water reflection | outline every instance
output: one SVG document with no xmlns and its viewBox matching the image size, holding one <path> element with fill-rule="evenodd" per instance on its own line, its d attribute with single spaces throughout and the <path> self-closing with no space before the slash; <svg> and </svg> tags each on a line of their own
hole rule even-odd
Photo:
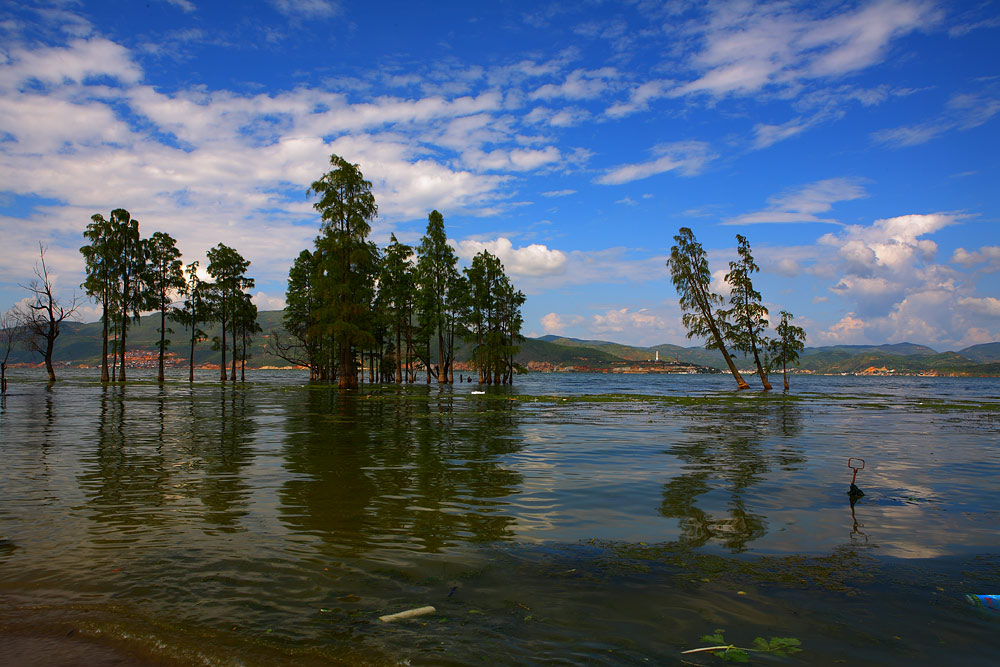
<svg viewBox="0 0 1000 667">
<path fill-rule="evenodd" d="M 788 470 L 806 461 L 805 456 L 795 441 L 801 431 L 801 413 L 794 403 L 779 399 L 751 408 L 728 412 L 723 416 L 715 409 L 685 414 L 682 438 L 666 450 L 683 462 L 682 471 L 664 485 L 659 511 L 665 517 L 678 519 L 680 533 L 679 541 L 683 546 L 700 547 L 715 539 L 733 552 L 743 552 L 749 543 L 764 536 L 768 530 L 767 516 L 747 504 L 748 491 L 775 469 Z"/>
<path fill-rule="evenodd" d="M 248 400 L 248 394 L 241 389 L 221 387 L 219 391 L 218 404 L 218 418 L 212 419 L 210 415 L 192 415 L 192 423 L 205 422 L 212 425 L 213 434 L 206 434 L 203 445 L 198 453 L 203 463 L 204 473 L 201 477 L 198 491 L 205 510 L 205 521 L 225 531 L 240 531 L 245 529 L 238 521 L 247 514 L 252 489 L 246 478 L 245 471 L 254 459 L 254 442 L 256 427 L 254 420 L 255 410 L 254 403 Z M 192 402 L 196 414 L 200 411 Z M 210 407 L 206 405 L 202 408 L 207 411 Z"/>
<path fill-rule="evenodd" d="M 464 541 L 493 541 L 513 538 L 514 517 L 498 511 L 506 497 L 518 493 L 523 476 L 502 466 L 500 455 L 519 448 L 518 423 L 510 408 L 473 411 L 447 394 L 439 398 L 408 394 L 393 396 L 339 394 L 316 386 L 305 392 L 304 407 L 286 421 L 287 437 L 283 451 L 285 468 L 291 474 L 280 490 L 282 520 L 296 532 L 314 535 L 343 557 L 356 557 L 376 550 L 437 551 Z"/>
</svg>

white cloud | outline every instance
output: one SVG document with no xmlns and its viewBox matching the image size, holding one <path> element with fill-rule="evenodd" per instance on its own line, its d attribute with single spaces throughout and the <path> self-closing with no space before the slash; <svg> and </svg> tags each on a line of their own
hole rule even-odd
<svg viewBox="0 0 1000 667">
<path fill-rule="evenodd" d="M 974 283 L 950 267 L 936 262 L 937 243 L 926 237 L 960 221 L 965 216 L 939 213 L 901 216 L 876 221 L 870 226 L 850 225 L 837 233 L 821 236 L 818 249 L 833 250 L 834 256 L 822 259 L 839 277 L 830 291 L 853 305 L 852 310 L 838 322 L 815 336 L 820 343 L 871 343 L 912 341 L 931 345 L 939 349 L 954 349 L 1000 337 L 1000 299 L 976 296 Z M 977 256 L 961 249 L 953 255 L 953 261 L 975 264 L 988 258 L 990 250 Z"/>
<path fill-rule="evenodd" d="M 984 270 L 988 272 L 1000 271 L 1000 246 L 982 246 L 978 250 L 968 251 L 961 247 L 956 249 L 952 254 L 951 262 L 970 267 L 985 264 Z"/>
<path fill-rule="evenodd" d="M 551 312 L 541 318 L 540 321 L 546 334 L 559 334 L 564 333 L 567 328 L 577 326 L 583 322 L 583 318 L 578 315 L 561 315 L 554 312 Z"/>
<path fill-rule="evenodd" d="M 257 306 L 259 311 L 264 311 L 283 310 L 285 306 L 285 298 L 277 296 L 272 296 L 260 291 L 252 294 L 252 301 Z"/>
<path fill-rule="evenodd" d="M 814 222 L 839 224 L 835 219 L 818 217 L 819 214 L 829 211 L 835 202 L 855 200 L 867 196 L 860 180 L 848 178 L 835 178 L 818 181 L 784 193 L 768 198 L 769 207 L 760 211 L 743 214 L 724 221 L 723 225 L 740 225 L 762 223 L 795 223 Z"/>
<path fill-rule="evenodd" d="M 843 117 L 843 111 L 827 111 L 823 110 L 808 117 L 798 117 L 779 125 L 775 125 L 760 123 L 755 126 L 753 147 L 758 150 L 798 135 L 819 124 L 833 118 Z"/>
<path fill-rule="evenodd" d="M 270 0 L 271 3 L 278 11 L 291 17 L 314 18 L 323 18 L 335 16 L 340 13 L 341 9 L 339 4 L 330 0 Z"/>
<path fill-rule="evenodd" d="M 465 240 L 455 243 L 459 256 L 468 261 L 481 251 L 486 250 L 501 260 L 507 272 L 514 276 L 539 277 L 557 275 L 566 271 L 567 255 L 559 250 L 551 249 L 541 244 L 533 244 L 519 248 L 514 248 L 510 240 L 504 236 L 491 241 Z"/>
<path fill-rule="evenodd" d="M 592 315 L 590 326 L 591 330 L 598 333 L 619 333 L 638 329 L 669 330 L 669 324 L 665 319 L 655 314 L 645 307 L 637 310 L 631 310 L 627 307 L 619 309 L 610 309 L 601 314 Z"/>
<path fill-rule="evenodd" d="M 578 69 L 571 72 L 561 84 L 543 84 L 528 96 L 532 99 L 541 99 L 548 100 L 562 98 L 572 100 L 592 99 L 598 97 L 604 93 L 620 75 L 614 67 L 606 67 L 595 70 Z"/>
<path fill-rule="evenodd" d="M 637 85 L 630 91 L 628 101 L 615 103 L 605 111 L 605 115 L 612 118 L 621 118 L 636 112 L 648 110 L 650 102 L 666 96 L 674 82 L 669 80 L 652 80 Z"/>
<path fill-rule="evenodd" d="M 563 190 L 548 191 L 540 193 L 546 197 L 563 197 L 571 195 L 576 193 L 578 191 L 571 189 L 561 189 Z"/>
<path fill-rule="evenodd" d="M 877 142 L 895 148 L 900 148 L 923 144 L 949 132 L 957 130 L 962 131 L 973 129 L 989 122 L 1000 113 L 1000 97 L 993 86 L 975 94 L 967 93 L 953 95 L 948 101 L 944 110 L 936 117 L 920 123 L 881 130 L 872 134 L 872 138 Z"/>
<path fill-rule="evenodd" d="M 974 297 L 963 297 L 958 300 L 958 305 L 968 308 L 973 312 L 993 318 L 1000 319 L 1000 299 L 993 297 L 984 297 L 980 298 Z"/>
<path fill-rule="evenodd" d="M 707 143 L 698 141 L 685 141 L 659 145 L 652 152 L 660 157 L 647 162 L 620 165 L 611 169 L 594 181 L 606 185 L 616 185 L 643 179 L 658 174 L 675 170 L 685 175 L 693 175 L 699 173 L 706 164 L 717 157 L 711 150 Z"/>
<path fill-rule="evenodd" d="M 744 2 L 720 3 L 714 6 L 709 21 L 696 30 L 702 41 L 702 48 L 692 57 L 691 66 L 702 73 L 699 78 L 675 89 L 672 94 L 708 93 L 715 96 L 754 93 L 766 87 L 790 87 L 806 80 L 844 75 L 883 61 L 892 41 L 911 32 L 933 25 L 941 15 L 928 3 L 899 0 L 885 0 L 836 14 L 817 9 L 814 15 L 799 13 L 784 3 L 752 5 Z"/>
</svg>

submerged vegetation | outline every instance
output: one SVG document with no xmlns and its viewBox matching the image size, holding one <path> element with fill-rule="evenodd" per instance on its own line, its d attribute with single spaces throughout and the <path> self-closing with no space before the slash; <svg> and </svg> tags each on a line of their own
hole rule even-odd
<svg viewBox="0 0 1000 667">
<path fill-rule="evenodd" d="M 473 258 L 470 265 L 459 272 L 457 255 L 447 241 L 443 215 L 435 210 L 429 213 L 426 231 L 417 248 L 399 242 L 394 235 L 384 251 L 368 240 L 371 222 L 378 214 L 370 182 L 364 179 L 359 167 L 333 154 L 330 171 L 312 185 L 311 191 L 321 198 L 314 204 L 323 221 L 313 249 L 302 250 L 289 273 L 283 331 L 273 337 L 271 352 L 291 363 L 309 368 L 311 379 L 335 382 L 342 388 L 355 389 L 367 374 L 369 382 L 415 383 L 420 367 L 426 383 L 454 384 L 457 342 L 466 341 L 479 384 L 510 384 L 520 368 L 514 360 L 520 348 L 524 294 L 514 288 L 499 259 L 484 249 Z"/>
</svg>

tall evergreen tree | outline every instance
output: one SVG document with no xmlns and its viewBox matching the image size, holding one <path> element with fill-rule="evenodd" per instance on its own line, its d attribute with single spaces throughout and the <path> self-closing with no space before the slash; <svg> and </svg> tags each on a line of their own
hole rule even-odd
<svg viewBox="0 0 1000 667">
<path fill-rule="evenodd" d="M 181 308 L 171 310 L 170 317 L 191 331 L 189 359 L 189 381 L 194 382 L 194 351 L 198 339 L 206 335 L 204 331 L 200 329 L 200 325 L 208 321 L 210 317 L 209 306 L 206 299 L 206 290 L 208 285 L 202 281 L 196 273 L 200 264 L 196 261 L 186 266 L 186 278 L 185 283 L 181 290 L 184 300 Z"/>
<path fill-rule="evenodd" d="M 378 215 L 371 183 L 364 179 L 359 167 L 336 155 L 331 155 L 330 162 L 333 168 L 310 186 L 310 192 L 320 196 L 314 207 L 322 216 L 322 230 L 315 244 L 321 267 L 319 282 L 325 305 L 320 317 L 336 347 L 338 371 L 338 387 L 342 389 L 357 388 L 356 352 L 373 341 L 369 327 L 370 307 L 374 289 L 374 278 L 377 267 L 377 248 L 367 240 L 371 220 Z"/>
<path fill-rule="evenodd" d="M 117 251 L 117 260 L 115 264 L 115 274 L 117 278 L 117 312 L 119 320 L 118 331 L 117 350 L 120 360 L 118 368 L 118 381 L 126 382 L 126 344 L 129 325 L 139 320 L 144 303 L 145 296 L 142 281 L 146 264 L 146 245 L 140 235 L 137 220 L 132 218 L 127 210 L 117 208 L 112 214 L 114 246 Z"/>
<path fill-rule="evenodd" d="M 448 383 L 448 368 L 453 358 L 453 349 L 447 345 L 446 334 L 451 316 L 451 303 L 449 290 L 455 283 L 458 276 L 456 267 L 457 259 L 453 249 L 448 245 L 444 225 L 443 216 L 436 209 L 429 214 L 426 232 L 417 250 L 417 273 L 420 286 L 420 303 L 430 335 L 437 335 L 439 357 L 438 372 L 438 384 Z"/>
<path fill-rule="evenodd" d="M 236 381 L 235 329 L 232 324 L 243 297 L 244 290 L 254 287 L 254 279 L 247 278 L 245 274 L 251 262 L 246 260 L 234 249 L 220 243 L 216 247 L 207 251 L 209 263 L 207 270 L 216 282 L 211 292 L 213 308 L 213 319 L 219 322 L 222 328 L 219 344 L 221 349 L 220 378 L 224 383 L 227 379 L 226 362 L 226 342 L 227 331 L 234 337 L 231 380 Z"/>
<path fill-rule="evenodd" d="M 412 262 L 413 248 L 398 241 L 394 234 L 390 234 L 390 242 L 385 251 L 380 278 L 380 291 L 384 296 L 384 303 L 390 317 L 390 325 L 395 338 L 395 383 L 402 383 L 404 362 L 409 363 L 409 354 L 404 354 L 402 348 L 404 336 L 407 341 L 407 351 L 409 352 L 410 337 L 407 326 L 414 299 L 415 282 Z"/>
<path fill-rule="evenodd" d="M 85 259 L 86 279 L 81 286 L 92 299 L 101 305 L 102 315 L 102 349 L 101 382 L 110 382 L 108 356 L 110 319 L 114 317 L 114 302 L 117 283 L 116 266 L 119 255 L 116 244 L 115 231 L 119 216 L 128 213 L 122 209 L 116 209 L 110 213 L 110 220 L 105 220 L 101 214 L 93 215 L 84 235 L 90 244 L 79 248 Z"/>
<path fill-rule="evenodd" d="M 721 318 L 729 323 L 726 332 L 726 338 L 733 348 L 747 354 L 752 353 L 763 388 L 768 391 L 772 388 L 761 360 L 761 353 L 768 347 L 763 333 L 768 326 L 768 309 L 763 305 L 761 294 L 754 289 L 751 275 L 760 271 L 752 256 L 749 244 L 745 236 L 737 234 L 738 249 L 738 259 L 729 263 L 730 271 L 725 275 L 725 279 L 731 286 L 730 309 L 718 313 Z"/>
<path fill-rule="evenodd" d="M 800 327 L 791 324 L 794 315 L 783 309 L 780 313 L 780 320 L 776 328 L 777 336 L 769 341 L 768 356 L 768 366 L 773 368 L 780 364 L 783 374 L 785 392 L 789 390 L 787 366 L 792 365 L 797 365 L 799 357 L 798 353 L 804 349 L 806 337 L 805 331 Z"/>
<path fill-rule="evenodd" d="M 684 314 L 682 320 L 687 330 L 687 336 L 705 338 L 705 348 L 719 350 L 738 385 L 738 389 L 747 389 L 748 385 L 742 378 L 726 348 L 723 330 L 725 320 L 719 320 L 714 309 L 723 303 L 723 298 L 710 290 L 711 276 L 706 255 L 703 248 L 689 228 L 682 227 L 674 238 L 677 244 L 671 247 L 671 255 L 666 265 L 671 274 L 671 280 L 679 296 L 679 302 Z"/>
<path fill-rule="evenodd" d="M 182 290 L 186 286 L 180 252 L 176 246 L 176 241 L 168 233 L 156 232 L 147 241 L 147 256 L 146 275 L 144 281 L 147 291 L 146 306 L 160 313 L 160 339 L 158 345 L 158 382 L 164 382 L 164 360 L 166 349 L 170 341 L 165 337 L 169 330 L 166 325 L 168 311 L 173 302 L 172 293 Z"/>
<path fill-rule="evenodd" d="M 507 384 L 511 382 L 515 368 L 514 359 L 519 349 L 518 342 L 523 339 L 520 332 L 523 321 L 520 310 L 526 298 L 523 293 L 515 289 L 506 274 L 500 259 L 485 250 L 475 256 L 469 267 L 465 269 L 467 284 L 466 312 L 467 336 L 473 344 L 473 362 L 476 367 L 480 384 Z"/>
<path fill-rule="evenodd" d="M 289 271 L 286 294 L 286 304 L 283 316 L 283 332 L 273 332 L 269 340 L 269 349 L 275 355 L 291 363 L 309 367 L 311 380 L 326 380 L 329 372 L 328 355 L 323 354 L 324 338 L 321 334 L 317 317 L 321 307 L 318 290 L 316 284 L 318 268 L 314 253 L 306 249 L 300 252 Z"/>
</svg>

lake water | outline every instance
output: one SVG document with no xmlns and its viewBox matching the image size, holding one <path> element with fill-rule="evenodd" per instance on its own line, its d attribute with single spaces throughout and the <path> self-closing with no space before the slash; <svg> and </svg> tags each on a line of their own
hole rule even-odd
<svg viewBox="0 0 1000 667">
<path fill-rule="evenodd" d="M 805 652 L 763 661 L 805 664 L 981 664 L 995 660 L 1000 644 L 1000 616 L 971 606 L 965 593 L 1000 593 L 1000 386 L 997 379 L 792 377 L 792 393 L 734 392 L 728 376 L 531 374 L 509 388 L 398 386 L 366 386 L 354 395 L 310 383 L 299 372 L 255 371 L 246 384 L 221 387 L 209 370 L 193 385 L 174 377 L 161 387 L 140 374 L 125 387 L 99 385 L 92 371 L 65 371 L 51 390 L 35 375 L 15 374 L 0 411 L 0 649 L 28 638 L 80 642 L 144 664 L 669 664 L 718 662 L 708 653 L 681 655 L 719 628 L 728 642 L 749 647 L 755 637 L 798 637 Z M 387 625 L 378 616 L 432 604 L 435 614 Z M 849 456 L 866 459 L 856 481 L 866 495 L 851 507 Z"/>
</svg>

